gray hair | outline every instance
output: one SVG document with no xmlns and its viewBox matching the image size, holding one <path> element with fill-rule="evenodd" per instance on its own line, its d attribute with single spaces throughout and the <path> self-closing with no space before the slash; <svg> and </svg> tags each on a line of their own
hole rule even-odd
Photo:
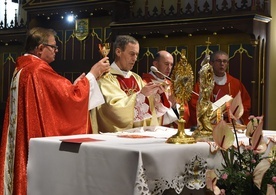
<svg viewBox="0 0 276 195">
<path fill-rule="evenodd" d="M 50 36 L 56 36 L 56 32 L 52 29 L 48 29 L 40 27 L 35 27 L 31 29 L 30 29 L 28 33 L 27 32 L 27 37 L 25 47 L 25 51 L 28 52 L 32 52 L 35 48 L 41 44 L 45 43 L 46 45 L 48 42 L 48 40 Z"/>
<path fill-rule="evenodd" d="M 123 51 L 125 50 L 125 46 L 129 43 L 136 44 L 138 44 L 138 42 L 134 37 L 127 35 L 118 35 L 116 38 L 115 42 L 114 43 L 114 47 L 115 49 L 118 48 L 122 50 Z"/>
</svg>

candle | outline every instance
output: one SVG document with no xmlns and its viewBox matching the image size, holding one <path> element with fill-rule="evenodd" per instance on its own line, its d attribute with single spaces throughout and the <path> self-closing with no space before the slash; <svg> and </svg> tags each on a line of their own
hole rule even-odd
<svg viewBox="0 0 276 195">
<path fill-rule="evenodd" d="M 217 110 L 217 122 L 218 124 L 221 120 L 221 108 L 220 106 Z"/>
</svg>

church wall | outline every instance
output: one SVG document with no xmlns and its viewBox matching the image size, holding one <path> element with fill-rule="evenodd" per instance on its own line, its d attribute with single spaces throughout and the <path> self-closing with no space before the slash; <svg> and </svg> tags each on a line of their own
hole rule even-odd
<svg viewBox="0 0 276 195">
<path fill-rule="evenodd" d="M 30 17 L 28 25 L 28 29 L 34 26 L 42 26 L 55 29 L 57 32 L 57 44 L 59 47 L 59 51 L 56 57 L 56 61 L 51 64 L 57 72 L 72 81 L 77 78 L 80 73 L 89 71 L 90 67 L 101 58 L 98 49 L 98 44 L 102 42 L 113 42 L 114 38 L 116 34 L 130 34 L 136 37 L 140 43 L 140 52 L 138 61 L 133 71 L 141 75 L 143 72 L 147 72 L 152 62 L 153 56 L 158 50 L 165 49 L 173 54 L 177 63 L 182 49 L 186 50 L 187 59 L 192 66 L 194 71 L 195 81 L 197 78 L 197 73 L 200 68 L 200 63 L 204 56 L 205 52 L 209 49 L 213 51 L 220 49 L 229 53 L 230 57 L 229 73 L 242 80 L 253 99 L 253 107 L 252 114 L 257 115 L 265 113 L 266 117 L 266 128 L 276 129 L 272 106 L 273 102 L 271 98 L 273 85 L 269 84 L 273 78 L 272 73 L 276 71 L 270 64 L 269 71 L 265 68 L 266 61 L 266 57 L 262 50 L 267 50 L 266 45 L 265 28 L 262 23 L 255 23 L 249 28 L 242 27 L 248 25 L 243 21 L 238 25 L 236 20 L 223 22 L 219 17 L 210 20 L 195 22 L 193 25 L 193 16 L 188 16 L 192 19 L 186 22 L 190 24 L 185 25 L 185 20 L 172 22 L 172 26 L 168 25 L 167 28 L 162 23 L 156 27 L 146 24 L 148 20 L 142 21 L 145 10 L 144 3 L 148 2 L 148 10 L 150 15 L 157 14 L 161 6 L 161 2 L 164 2 L 165 11 L 168 15 L 170 5 L 174 5 L 174 13 L 178 0 L 166 1 L 156 1 L 136 1 L 137 4 L 133 11 L 136 16 L 140 8 L 142 11 L 141 16 L 132 19 L 139 22 L 138 25 L 131 26 L 133 24 L 120 27 L 114 26 L 112 15 L 89 16 L 89 34 L 85 40 L 80 41 L 75 37 L 74 32 L 75 23 L 66 23 L 65 20 L 42 17 Z M 3 111 L 8 93 L 9 82 L 14 66 L 14 60 L 24 52 L 24 39 L 21 37 L 26 34 L 23 31 L 20 35 L 20 41 L 15 45 L 4 46 L 0 44 L 0 73 L 1 77 L 0 94 L 0 105 L 1 111 Z M 188 3 L 193 4 L 193 0 L 182 1 L 181 9 L 185 9 Z M 266 75 L 269 77 L 266 89 L 262 83 Z M 109 56 L 112 63 L 114 55 L 111 48 Z M 237 31 L 231 29 L 232 25 L 243 30 Z M 202 10 L 204 6 L 200 0 L 198 7 Z M 272 58 L 276 55 L 271 55 L 269 61 L 276 61 Z M 173 28 L 176 28 L 175 34 L 171 32 Z M 158 10 L 153 12 L 155 4 Z M 131 22 L 132 17 L 125 19 Z M 270 45 L 270 50 L 273 51 L 273 45 Z M 209 4 L 211 5 L 213 1 L 209 0 Z M 275 3 L 272 8 L 276 10 Z M 17 35 L 11 39 L 19 38 Z M 274 29 L 272 22 L 270 27 Z M 271 34 L 272 41 L 274 34 Z M 227 0 L 229 5 L 231 0 Z M 154 18 L 148 18 L 152 21 Z M 231 16 L 231 12 L 227 15 Z M 205 43 L 209 40 L 210 43 Z M 190 9 L 193 11 L 194 7 Z"/>
</svg>

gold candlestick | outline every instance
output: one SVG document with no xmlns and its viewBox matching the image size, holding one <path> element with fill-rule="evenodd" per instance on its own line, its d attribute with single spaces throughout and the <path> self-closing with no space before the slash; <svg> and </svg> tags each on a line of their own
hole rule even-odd
<svg viewBox="0 0 276 195">
<path fill-rule="evenodd" d="M 180 118 L 178 121 L 178 132 L 167 140 L 167 143 L 180 144 L 189 144 L 196 143 L 195 139 L 192 136 L 186 135 L 185 130 L 185 125 L 186 121 L 184 119 L 184 105 L 190 98 L 193 88 L 193 72 L 190 64 L 188 63 L 185 55 L 186 51 L 182 50 L 181 54 L 181 58 L 180 60 L 175 66 L 172 72 L 171 78 L 172 80 L 172 91 L 175 97 L 176 97 L 176 102 L 180 104 L 180 112 L 179 114 Z"/>
</svg>

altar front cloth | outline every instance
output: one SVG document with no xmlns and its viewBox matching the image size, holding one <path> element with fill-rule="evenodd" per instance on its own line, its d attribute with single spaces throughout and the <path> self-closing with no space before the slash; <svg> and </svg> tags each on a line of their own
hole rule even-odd
<svg viewBox="0 0 276 195">
<path fill-rule="evenodd" d="M 154 194 L 159 195 L 168 189 L 172 189 L 176 194 L 180 194 L 185 189 L 191 190 L 195 194 L 204 194 L 205 180 L 205 172 L 207 168 L 211 169 L 220 167 L 222 160 L 220 153 L 210 153 L 210 148 L 208 143 L 204 142 L 199 142 L 195 144 L 170 144 L 166 143 L 167 138 L 175 134 L 178 130 L 162 127 L 155 127 L 151 129 L 134 129 L 121 133 L 92 134 L 57 137 L 36 138 L 30 139 L 30 146 L 28 166 L 28 195 L 86 195 L 90 194 L 97 195 L 137 195 L 144 194 L 152 195 Z M 239 136 L 243 139 L 243 135 Z"/>
</svg>

